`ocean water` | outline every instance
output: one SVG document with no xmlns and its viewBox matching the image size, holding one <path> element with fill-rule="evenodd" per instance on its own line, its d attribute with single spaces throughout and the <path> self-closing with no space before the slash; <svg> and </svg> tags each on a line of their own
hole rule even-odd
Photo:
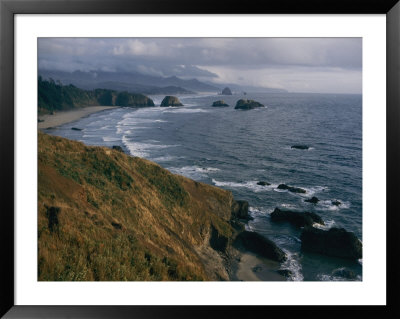
<svg viewBox="0 0 400 319">
<path fill-rule="evenodd" d="M 340 227 L 353 232 L 362 240 L 362 95 L 352 95 L 276 93 L 249 93 L 245 96 L 240 94 L 229 96 L 205 95 L 179 96 L 184 106 L 176 108 L 157 107 L 136 109 L 121 108 L 104 111 L 48 131 L 51 134 L 82 141 L 86 144 L 108 146 L 119 145 L 129 154 L 152 160 L 174 173 L 232 191 L 236 199 L 248 200 L 250 207 L 250 213 L 254 219 L 245 226 L 270 238 L 289 255 L 289 259 L 280 268 L 292 270 L 293 276 L 288 280 L 320 281 L 343 280 L 331 274 L 336 270 L 345 266 L 357 274 L 357 280 L 362 280 L 362 259 L 357 262 L 301 252 L 300 231 L 286 223 L 278 224 L 270 222 L 270 213 L 277 207 L 294 210 L 315 212 L 323 218 L 326 224 L 325 228 Z M 255 99 L 267 107 L 247 111 L 235 110 L 234 105 L 239 98 Z M 307 194 L 297 194 L 276 189 L 281 183 L 306 189 Z M 212 102 L 223 98 L 231 107 L 211 107 Z M 316 206 L 303 201 L 313 196 L 319 197 L 320 201 Z M 304 144 L 310 146 L 309 150 L 291 149 L 293 144 Z M 164 96 L 152 96 L 158 106 Z M 258 186 L 257 181 L 267 181 L 271 186 Z M 339 206 L 332 205 L 331 200 L 338 200 L 343 204 Z M 70 127 L 80 127 L 83 131 L 73 131 Z"/>
</svg>

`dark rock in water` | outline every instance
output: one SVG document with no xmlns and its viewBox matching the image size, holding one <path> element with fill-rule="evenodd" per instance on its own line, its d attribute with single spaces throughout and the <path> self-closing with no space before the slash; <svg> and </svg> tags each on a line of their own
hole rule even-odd
<svg viewBox="0 0 400 319">
<path fill-rule="evenodd" d="M 292 272 L 290 270 L 286 269 L 279 269 L 281 270 L 277 270 L 277 273 L 287 278 L 290 278 L 292 276 Z"/>
<path fill-rule="evenodd" d="M 234 242 L 234 245 L 241 245 L 247 250 L 266 258 L 274 260 L 280 262 L 286 261 L 286 255 L 275 243 L 259 234 L 254 232 L 244 231 L 237 236 Z"/>
<path fill-rule="evenodd" d="M 245 230 L 245 225 L 241 222 L 236 219 L 231 219 L 230 222 L 230 224 L 235 230 L 240 231 L 240 232 Z"/>
<path fill-rule="evenodd" d="M 113 145 L 112 149 L 116 150 L 123 153 L 124 152 L 121 146 L 115 145 Z"/>
<path fill-rule="evenodd" d="M 253 100 L 249 100 L 242 99 L 238 100 L 236 104 L 235 109 L 250 110 L 259 107 L 265 107 L 262 104 Z"/>
<path fill-rule="evenodd" d="M 263 186 L 267 186 L 271 184 L 270 183 L 262 181 L 258 181 L 260 182 L 257 182 L 257 185 Z"/>
<path fill-rule="evenodd" d="M 285 184 L 281 184 L 277 187 L 278 189 L 287 190 L 294 193 L 306 193 L 306 189 L 305 191 L 304 189 L 295 187 L 289 186 Z"/>
<path fill-rule="evenodd" d="M 278 208 L 274 208 L 276 209 L 271 213 L 270 218 L 271 216 L 271 221 L 276 222 L 288 222 L 298 227 L 312 226 L 315 222 L 324 226 L 324 222 L 320 216 L 314 213 L 310 212 L 296 212 L 292 211 L 282 210 Z"/>
<path fill-rule="evenodd" d="M 213 102 L 212 106 L 215 107 L 226 107 L 230 105 L 226 104 L 224 100 L 219 100 L 214 102 Z"/>
<path fill-rule="evenodd" d="M 318 198 L 314 196 L 315 197 L 309 198 L 311 199 L 306 199 L 305 202 L 308 202 L 313 204 L 317 204 L 319 201 L 319 199 Z"/>
<path fill-rule="evenodd" d="M 232 93 L 230 89 L 228 88 L 230 87 L 226 87 L 223 89 L 221 94 L 224 95 L 232 95 Z"/>
<path fill-rule="evenodd" d="M 44 120 L 40 119 L 38 119 L 38 123 L 44 122 Z"/>
<path fill-rule="evenodd" d="M 238 201 L 233 201 L 231 210 L 233 218 L 234 217 L 240 219 L 251 219 L 251 216 L 249 216 L 248 211 L 249 207 L 249 203 L 247 201 L 241 200 L 236 200 Z"/>
<path fill-rule="evenodd" d="M 346 278 L 344 279 L 354 280 L 358 277 L 356 275 L 352 270 L 345 268 L 340 268 L 338 269 L 337 269 L 332 272 L 332 276 Z"/>
<path fill-rule="evenodd" d="M 160 106 L 164 107 L 171 106 L 183 106 L 183 105 L 179 100 L 177 97 L 173 96 L 166 96 L 162 101 Z"/>
<path fill-rule="evenodd" d="M 332 228 L 327 231 L 311 227 L 307 227 L 303 229 L 300 239 L 301 238 L 302 243 L 301 246 L 302 250 L 310 252 L 322 254 L 330 256 L 352 259 L 357 259 L 362 258 L 362 244 L 353 232 L 349 232 L 342 228 Z"/>
<path fill-rule="evenodd" d="M 82 131 L 82 129 L 74 127 L 72 127 L 71 130 L 80 131 Z"/>
<path fill-rule="evenodd" d="M 333 200 L 331 201 L 332 205 L 338 206 L 341 205 L 341 202 L 337 200 Z"/>
<path fill-rule="evenodd" d="M 295 149 L 308 150 L 309 148 L 309 146 L 305 145 L 295 145 L 291 146 L 292 150 L 293 148 Z"/>
<path fill-rule="evenodd" d="M 225 236 L 219 233 L 217 229 L 212 225 L 211 226 L 211 234 L 209 242 L 211 247 L 215 250 L 222 252 L 225 252 L 227 247 L 228 247 L 229 240 L 228 237 Z"/>
</svg>

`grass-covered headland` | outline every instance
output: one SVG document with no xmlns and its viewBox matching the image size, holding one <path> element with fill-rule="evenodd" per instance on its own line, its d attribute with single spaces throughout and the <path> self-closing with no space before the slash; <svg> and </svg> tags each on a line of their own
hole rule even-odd
<svg viewBox="0 0 400 319">
<path fill-rule="evenodd" d="M 223 244 L 230 241 L 234 232 L 230 222 L 233 198 L 230 192 L 176 175 L 147 160 L 129 156 L 117 150 L 101 147 L 88 147 L 82 143 L 38 132 L 38 280 L 44 281 L 97 280 L 112 281 L 135 280 L 205 280 L 222 279 L 217 271 L 210 270 L 209 260 L 215 260 L 209 243 Z"/>
</svg>

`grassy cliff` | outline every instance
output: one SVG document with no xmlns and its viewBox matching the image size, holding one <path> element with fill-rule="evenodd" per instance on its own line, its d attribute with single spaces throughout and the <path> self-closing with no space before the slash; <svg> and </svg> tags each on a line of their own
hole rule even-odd
<svg viewBox="0 0 400 319">
<path fill-rule="evenodd" d="M 126 92 L 119 92 L 112 90 L 105 89 L 85 90 L 78 88 L 73 85 L 63 85 L 52 80 L 47 81 L 39 77 L 38 80 L 38 110 L 39 114 L 43 114 L 61 110 L 65 110 L 87 106 L 96 106 L 100 105 L 105 106 L 127 106 L 136 107 L 155 106 L 152 100 L 146 96 L 141 94 L 134 94 Z"/>
<path fill-rule="evenodd" d="M 214 242 L 230 240 L 233 232 L 229 222 L 233 197 L 230 192 L 176 175 L 147 160 L 128 156 L 121 152 L 103 147 L 89 147 L 77 142 L 39 132 L 38 137 L 38 280 L 105 280 L 109 281 L 138 280 L 210 280 L 223 278 L 211 269 L 206 259 L 218 257 L 210 247 L 211 237 Z"/>
</svg>

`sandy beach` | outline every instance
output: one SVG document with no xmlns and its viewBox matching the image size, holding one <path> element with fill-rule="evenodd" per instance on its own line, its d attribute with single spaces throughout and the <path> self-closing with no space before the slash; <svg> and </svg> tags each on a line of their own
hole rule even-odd
<svg viewBox="0 0 400 319">
<path fill-rule="evenodd" d="M 287 279 L 283 276 L 277 273 L 277 271 L 280 267 L 279 263 L 263 258 L 259 257 L 252 253 L 244 251 L 240 251 L 239 255 L 235 257 L 235 262 L 231 266 L 231 276 L 230 280 L 237 281 L 286 281 Z"/>
<path fill-rule="evenodd" d="M 82 108 L 65 111 L 59 111 L 52 115 L 48 114 L 43 115 L 39 115 L 38 118 L 41 122 L 38 122 L 38 129 L 46 129 L 52 127 L 56 127 L 68 123 L 75 121 L 81 118 L 97 112 L 109 109 L 116 108 L 112 106 L 91 106 Z"/>
</svg>

